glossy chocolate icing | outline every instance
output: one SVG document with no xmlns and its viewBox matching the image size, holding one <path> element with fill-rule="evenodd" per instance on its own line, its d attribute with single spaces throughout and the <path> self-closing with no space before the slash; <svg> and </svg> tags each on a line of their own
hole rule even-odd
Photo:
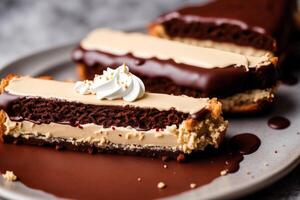
<svg viewBox="0 0 300 200">
<path fill-rule="evenodd" d="M 187 31 L 193 35 L 185 35 L 188 37 L 203 39 L 208 39 L 225 42 L 231 42 L 246 46 L 252 46 L 261 49 L 275 51 L 275 47 L 273 43 L 277 40 L 277 44 L 281 50 L 283 45 L 281 40 L 286 40 L 286 34 L 284 30 L 288 30 L 291 24 L 293 11 L 295 8 L 295 0 L 279 0 L 275 2 L 272 0 L 253 0 L 249 1 L 237 0 L 218 0 L 202 5 L 188 6 L 162 16 L 153 23 L 163 24 L 165 27 L 168 34 L 172 36 L 183 36 L 188 29 L 184 27 L 188 24 L 190 25 L 189 29 L 193 29 L 193 31 Z M 223 34 L 224 30 L 225 29 L 229 31 Z M 192 33 L 196 34 L 198 31 L 198 37 Z"/>
<path fill-rule="evenodd" d="M 248 70 L 244 67 L 229 66 L 224 68 L 217 68 L 209 69 L 177 63 L 172 60 L 160 60 L 156 58 L 144 59 L 137 58 L 130 54 L 119 56 L 113 55 L 105 52 L 88 50 L 79 47 L 73 52 L 72 56 L 73 60 L 79 64 L 83 64 L 87 68 L 86 71 L 90 79 L 94 77 L 94 73 L 101 74 L 106 67 L 110 67 L 114 68 L 124 63 L 128 64 L 130 71 L 142 78 L 147 79 L 164 78 L 173 83 L 183 87 L 195 89 L 200 93 L 202 97 L 226 97 L 245 90 L 256 89 L 263 89 L 273 87 L 276 83 L 276 69 L 273 64 L 256 68 L 251 68 Z M 150 90 L 154 87 L 146 84 L 152 81 L 145 80 L 146 90 L 153 92 L 162 92 L 160 91 Z M 168 93 L 168 88 L 164 88 L 164 85 L 161 85 L 165 92 Z"/>
</svg>

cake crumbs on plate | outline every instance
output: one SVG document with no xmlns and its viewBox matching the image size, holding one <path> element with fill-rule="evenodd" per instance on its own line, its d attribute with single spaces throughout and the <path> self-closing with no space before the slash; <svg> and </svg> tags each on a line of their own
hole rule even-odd
<svg viewBox="0 0 300 200">
<path fill-rule="evenodd" d="M 190 188 L 193 189 L 197 187 L 198 186 L 194 183 L 190 183 Z"/>
<path fill-rule="evenodd" d="M 163 189 L 166 188 L 166 184 L 163 182 L 159 182 L 157 185 L 158 190 L 159 189 Z"/>
<path fill-rule="evenodd" d="M 221 176 L 223 176 L 227 175 L 228 171 L 229 170 L 222 170 L 220 173 Z"/>
<path fill-rule="evenodd" d="M 16 181 L 17 180 L 17 176 L 12 172 L 14 171 L 6 171 L 5 174 L 2 174 L 3 178 L 7 181 Z"/>
</svg>

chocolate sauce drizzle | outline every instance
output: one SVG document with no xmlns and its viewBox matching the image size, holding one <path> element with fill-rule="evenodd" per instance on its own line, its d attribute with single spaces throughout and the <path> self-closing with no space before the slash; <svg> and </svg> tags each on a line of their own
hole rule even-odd
<svg viewBox="0 0 300 200">
<path fill-rule="evenodd" d="M 268 126 L 273 129 L 284 129 L 290 126 L 290 122 L 287 118 L 279 116 L 277 116 L 270 118 L 268 121 Z"/>
<path fill-rule="evenodd" d="M 244 159 L 244 155 L 248 155 L 254 153 L 260 146 L 261 142 L 259 138 L 255 135 L 250 133 L 241 133 L 243 134 L 238 134 L 234 136 L 227 141 L 226 148 L 226 158 L 224 171 L 225 169 L 227 173 L 233 173 L 239 170 L 239 163 Z"/>
<path fill-rule="evenodd" d="M 61 197 L 79 199 L 97 198 L 110 199 L 154 199 L 176 194 L 188 190 L 191 182 L 196 183 L 198 187 L 209 183 L 216 178 L 220 176 L 222 171 L 226 170 L 226 173 L 233 173 L 238 171 L 240 162 L 244 159 L 244 154 L 249 154 L 259 147 L 260 141 L 257 137 L 251 134 L 239 134 L 228 140 L 224 140 L 224 145 L 219 150 L 213 149 L 206 149 L 206 151 L 194 156 L 189 162 L 181 164 L 174 161 L 170 161 L 163 163 L 159 160 L 133 156 L 110 155 L 106 154 L 91 156 L 81 153 L 77 153 L 69 151 L 55 151 L 48 148 L 35 147 L 31 146 L 0 144 L 0 171 L 3 172 L 8 169 L 13 170 L 14 172 L 23 183 L 30 187 L 41 189 Z M 166 183 L 168 187 L 160 192 L 155 185 L 162 180 Z M 230 149 L 230 144 L 237 145 L 238 148 Z M 163 168 L 164 163 L 169 167 L 167 169 Z M 98 192 L 101 187 L 101 194 Z M 122 163 L 122 167 L 120 169 L 120 163 Z M 141 181 L 136 180 L 141 177 Z M 248 140 L 250 144 L 246 144 Z"/>
</svg>

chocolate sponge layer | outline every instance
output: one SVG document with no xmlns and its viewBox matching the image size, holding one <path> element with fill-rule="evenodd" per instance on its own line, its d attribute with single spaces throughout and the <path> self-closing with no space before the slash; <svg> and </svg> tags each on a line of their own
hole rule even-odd
<svg viewBox="0 0 300 200">
<path fill-rule="evenodd" d="M 270 36 L 265 34 L 261 34 L 255 31 L 243 30 L 239 27 L 235 25 L 227 24 L 223 24 L 218 26 L 213 23 L 203 23 L 199 22 L 187 23 L 178 19 L 174 19 L 172 20 L 163 22 L 162 24 L 168 36 L 173 37 L 182 37 L 198 39 L 205 40 L 211 40 L 219 42 L 229 42 L 237 44 L 243 46 L 249 46 L 254 47 L 258 49 L 263 49 L 268 50 L 274 52 L 276 49 L 274 43 L 274 39 Z"/>
<path fill-rule="evenodd" d="M 177 111 L 173 108 L 169 110 L 162 111 L 155 108 L 141 108 L 129 106 L 108 106 L 92 105 L 55 99 L 48 99 L 33 97 L 24 97 L 12 95 L 7 93 L 0 94 L 0 105 L 7 113 L 11 120 L 16 121 L 28 120 L 37 123 L 44 123 L 48 124 L 52 122 L 57 123 L 66 123 L 72 126 L 78 126 L 84 124 L 93 123 L 98 125 L 102 125 L 106 128 L 114 126 L 119 127 L 125 127 L 130 126 L 141 130 L 160 129 L 174 124 L 178 126 L 182 121 L 190 117 L 190 114 Z"/>
</svg>

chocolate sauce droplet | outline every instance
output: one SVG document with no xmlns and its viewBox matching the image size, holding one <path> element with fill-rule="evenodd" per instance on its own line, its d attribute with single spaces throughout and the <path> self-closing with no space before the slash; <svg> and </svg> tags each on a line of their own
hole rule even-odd
<svg viewBox="0 0 300 200">
<path fill-rule="evenodd" d="M 287 119 L 283 117 L 279 116 L 275 116 L 268 120 L 268 125 L 270 128 L 277 129 L 284 129 L 290 126 L 290 121 Z"/>
<path fill-rule="evenodd" d="M 237 152 L 243 155 L 247 155 L 252 153 L 256 151 L 259 147 L 261 143 L 260 139 L 255 135 L 250 133 L 244 133 L 236 135 L 230 139 L 229 144 L 231 149 L 235 152 Z"/>
<path fill-rule="evenodd" d="M 283 84 L 293 86 L 291 85 L 296 85 L 298 82 L 298 78 L 292 75 L 283 75 L 285 76 L 281 77 L 281 80 Z"/>
<path fill-rule="evenodd" d="M 239 153 L 234 153 L 236 154 L 229 154 L 228 157 L 225 162 L 225 169 L 227 172 L 228 173 L 233 173 L 238 171 L 239 170 L 239 166 L 240 162 L 244 159 L 243 155 Z"/>
</svg>

